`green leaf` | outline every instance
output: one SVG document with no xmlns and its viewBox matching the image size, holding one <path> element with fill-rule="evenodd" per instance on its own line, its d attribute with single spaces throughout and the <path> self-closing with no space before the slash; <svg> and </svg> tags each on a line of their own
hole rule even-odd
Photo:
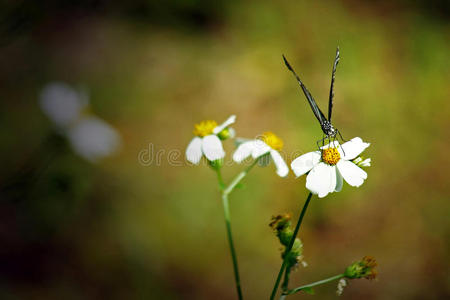
<svg viewBox="0 0 450 300">
<path fill-rule="evenodd" d="M 310 287 L 306 287 L 301 290 L 311 295 L 314 295 L 315 294 L 314 290 Z"/>
</svg>

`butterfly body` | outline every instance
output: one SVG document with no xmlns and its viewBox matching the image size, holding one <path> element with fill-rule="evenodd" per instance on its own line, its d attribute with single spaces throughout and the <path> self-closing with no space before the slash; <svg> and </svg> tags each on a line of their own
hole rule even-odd
<svg viewBox="0 0 450 300">
<path fill-rule="evenodd" d="M 327 120 L 325 120 L 321 125 L 322 130 L 327 137 L 331 137 L 333 138 L 337 136 L 338 130 L 334 128 L 332 124 Z"/>
</svg>

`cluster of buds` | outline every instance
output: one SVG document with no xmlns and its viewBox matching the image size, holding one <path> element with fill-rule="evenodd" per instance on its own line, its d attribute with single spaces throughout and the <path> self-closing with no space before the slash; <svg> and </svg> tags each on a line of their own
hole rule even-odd
<svg viewBox="0 0 450 300">
<path fill-rule="evenodd" d="M 354 279 L 365 278 L 370 280 L 375 279 L 377 275 L 377 271 L 375 268 L 377 265 L 376 259 L 371 256 L 366 256 L 360 261 L 355 262 L 346 269 L 344 274 L 346 278 L 350 279 Z"/>
<path fill-rule="evenodd" d="M 295 231 L 292 228 L 291 218 L 291 214 L 287 213 L 286 214 L 274 216 L 272 218 L 272 222 L 269 224 L 276 234 L 280 242 L 284 247 L 282 254 L 282 259 L 284 259 L 287 254 L 287 249 Z M 300 239 L 296 238 L 293 245 L 288 257 L 287 262 L 287 268 L 289 269 L 295 267 L 300 263 L 306 267 L 306 262 L 304 262 L 302 254 L 303 250 L 303 245 Z"/>
</svg>

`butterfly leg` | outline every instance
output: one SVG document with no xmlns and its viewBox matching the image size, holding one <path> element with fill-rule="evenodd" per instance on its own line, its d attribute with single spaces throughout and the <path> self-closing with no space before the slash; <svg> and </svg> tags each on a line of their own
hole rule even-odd
<svg viewBox="0 0 450 300">
<path fill-rule="evenodd" d="M 339 130 L 336 130 L 340 137 L 343 142 L 347 142 L 342 136 Z"/>
<path fill-rule="evenodd" d="M 342 136 L 339 130 L 336 130 L 340 137 L 342 141 L 342 142 L 346 142 L 346 141 Z M 341 147 L 342 150 L 345 156 L 345 151 L 343 147 Z"/>
<path fill-rule="evenodd" d="M 317 140 L 316 143 L 316 144 L 318 148 L 318 150 L 322 152 L 321 146 L 320 146 L 319 142 L 322 142 L 322 147 L 324 146 L 324 142 L 326 138 L 323 134 L 323 136 L 322 139 Z"/>
</svg>

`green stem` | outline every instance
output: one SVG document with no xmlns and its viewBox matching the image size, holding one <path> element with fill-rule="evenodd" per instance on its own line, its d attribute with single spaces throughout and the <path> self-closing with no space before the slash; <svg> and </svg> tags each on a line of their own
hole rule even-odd
<svg viewBox="0 0 450 300">
<path fill-rule="evenodd" d="M 288 291 L 288 287 L 289 283 L 290 275 L 291 268 L 287 268 L 284 274 L 284 279 L 282 284 L 282 288 L 281 286 L 283 292 Z"/>
<path fill-rule="evenodd" d="M 253 161 L 251 165 L 237 175 L 228 186 L 224 189 L 223 193 L 228 195 L 229 194 L 233 191 L 236 186 L 248 173 L 256 164 L 259 160 L 259 158 Z"/>
<path fill-rule="evenodd" d="M 270 300 L 274 300 L 281 278 L 286 267 L 290 252 L 292 248 L 299 230 L 308 206 L 312 196 L 312 193 L 310 192 L 307 198 L 303 207 L 300 215 L 293 235 L 285 252 L 285 254 L 282 265 L 279 272 L 271 295 Z"/>
<path fill-rule="evenodd" d="M 318 281 L 308 284 L 298 287 L 289 291 L 283 294 L 290 295 L 291 295 L 300 291 L 304 289 L 310 288 L 326 283 L 343 278 L 346 275 L 342 274 L 340 274 L 329 278 Z"/>
<path fill-rule="evenodd" d="M 222 169 L 218 168 L 214 170 L 216 170 L 217 177 L 219 184 L 220 189 L 221 191 L 224 190 L 225 186 L 225 184 L 222 177 L 221 170 Z"/>
<path fill-rule="evenodd" d="M 248 173 L 251 169 L 255 166 L 259 159 L 256 159 L 252 164 L 243 171 L 237 175 L 227 187 L 224 185 L 221 174 L 220 169 L 216 170 L 218 178 L 219 184 L 222 188 L 222 199 L 227 233 L 228 241 L 232 258 L 234 272 L 235 282 L 239 300 L 243 299 L 240 281 L 237 258 L 232 235 L 230 218 L 229 203 L 228 195 L 232 192 L 237 185 Z"/>
<path fill-rule="evenodd" d="M 230 219 L 229 205 L 228 196 L 227 194 L 223 193 L 222 196 L 225 220 L 227 233 L 229 245 L 233 263 L 234 274 L 235 278 L 235 282 L 238 295 L 239 300 L 243 299 L 242 294 L 237 260 L 236 253 L 234 246 L 232 235 Z"/>
</svg>

